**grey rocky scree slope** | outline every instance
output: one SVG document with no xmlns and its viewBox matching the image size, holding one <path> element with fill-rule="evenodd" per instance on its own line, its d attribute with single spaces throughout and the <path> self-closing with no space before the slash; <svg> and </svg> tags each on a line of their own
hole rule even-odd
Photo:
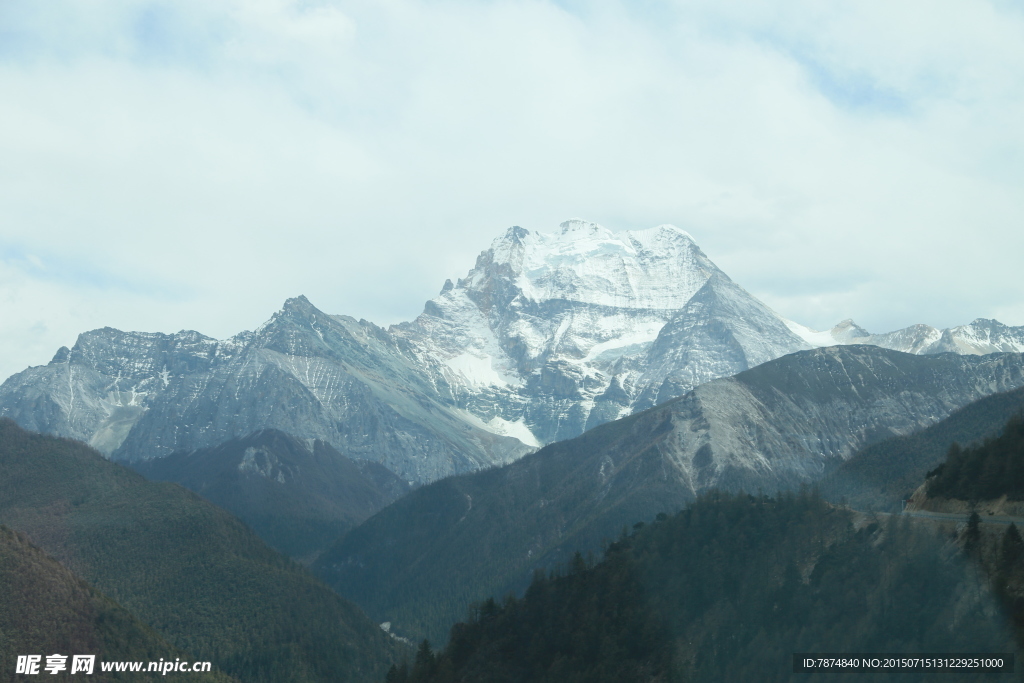
<svg viewBox="0 0 1024 683">
<path fill-rule="evenodd" d="M 267 428 L 330 444 L 346 456 L 379 462 L 412 483 L 511 462 L 537 447 L 674 398 L 711 379 L 728 376 L 792 352 L 830 344 L 868 343 L 915 353 L 1024 351 L 1024 330 L 985 320 L 940 332 L 922 324 L 884 335 L 871 335 L 847 320 L 828 332 L 817 332 L 782 318 L 729 279 L 683 230 L 670 226 L 615 233 L 587 221 L 573 219 L 551 234 L 512 227 L 483 252 L 466 278 L 447 284 L 416 320 L 384 329 L 365 321 L 322 313 L 303 297 L 291 299 L 260 329 L 220 341 L 192 332 L 157 334 L 101 329 L 82 334 L 72 349 L 62 348 L 50 363 L 12 376 L 0 388 L 0 413 L 29 429 L 83 440 L 113 458 L 135 461 L 213 446 Z"/>
<path fill-rule="evenodd" d="M 444 642 L 449 625 L 461 617 L 467 603 L 525 587 L 534 568 L 548 568 L 567 559 L 574 550 L 599 551 L 602 541 L 615 538 L 624 526 L 678 509 L 709 488 L 771 492 L 817 479 L 830 464 L 841 462 L 862 446 L 897 434 L 906 434 L 940 420 L 958 408 L 989 394 L 1024 386 L 1024 354 L 917 356 L 870 346 L 836 346 L 791 354 L 731 377 L 705 383 L 680 398 L 644 412 L 592 429 L 576 439 L 558 442 L 505 467 L 449 478 L 421 488 L 392 504 L 349 533 L 315 562 L 313 569 L 339 592 L 357 602 L 377 621 L 391 621 L 400 633 Z"/>
</svg>

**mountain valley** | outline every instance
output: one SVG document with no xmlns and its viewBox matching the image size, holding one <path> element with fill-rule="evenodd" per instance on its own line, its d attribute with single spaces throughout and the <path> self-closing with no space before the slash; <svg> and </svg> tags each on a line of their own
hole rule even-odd
<svg viewBox="0 0 1024 683">
<path fill-rule="evenodd" d="M 267 546 L 237 519 L 175 484 L 147 482 L 140 475 L 105 459 L 93 449 L 70 440 L 29 433 L 7 419 L 0 419 L 0 523 L 19 533 L 79 577 L 104 593 L 154 631 L 149 640 L 155 643 L 161 639 L 197 660 L 211 661 L 224 672 L 247 682 L 379 681 L 394 658 L 396 645 L 352 603 L 337 596 L 300 566 Z M 114 659 L 133 643 L 113 641 L 111 650 L 91 653 Z M 133 625 L 108 609 L 109 616 L 121 619 L 122 628 L 131 629 Z M 5 658 L 12 654 L 0 640 Z"/>
</svg>

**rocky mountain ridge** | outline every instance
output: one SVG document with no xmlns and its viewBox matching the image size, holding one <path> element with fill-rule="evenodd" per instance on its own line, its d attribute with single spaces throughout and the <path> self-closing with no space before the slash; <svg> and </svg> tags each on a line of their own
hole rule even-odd
<svg viewBox="0 0 1024 683">
<path fill-rule="evenodd" d="M 211 446 L 269 427 L 302 438 L 323 440 L 350 457 L 375 460 L 409 480 L 419 481 L 513 460 L 530 449 L 518 441 L 469 423 L 453 407 L 448 390 L 413 364 L 387 332 L 365 321 L 323 314 L 303 297 L 292 299 L 262 327 L 221 342 L 190 331 L 173 334 L 126 333 L 107 328 L 81 334 L 73 349 L 61 349 L 50 364 L 16 374 L 0 387 L 0 413 L 29 429 L 83 440 L 113 458 L 133 461 Z"/>
<path fill-rule="evenodd" d="M 849 319 L 842 321 L 830 330 L 822 332 L 812 330 L 787 320 L 788 326 L 813 346 L 826 346 L 844 344 L 869 344 L 914 354 L 954 353 L 980 355 L 1003 352 L 1019 353 L 1024 351 L 1024 327 L 1011 327 L 993 319 L 979 318 L 968 324 L 942 330 L 923 324 L 918 324 L 887 333 L 871 334 Z"/>
</svg>

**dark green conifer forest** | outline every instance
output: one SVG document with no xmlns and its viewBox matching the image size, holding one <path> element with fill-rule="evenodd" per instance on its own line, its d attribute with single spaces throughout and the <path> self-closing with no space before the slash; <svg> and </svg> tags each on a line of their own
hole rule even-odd
<svg viewBox="0 0 1024 683">
<path fill-rule="evenodd" d="M 1008 420 L 1000 436 L 986 439 L 977 446 L 964 448 L 955 442 L 949 449 L 945 462 L 928 474 L 928 496 L 933 497 L 949 498 L 970 501 L 993 500 L 1005 495 L 1009 500 L 1024 501 L 1024 417 L 1017 415 Z"/>
<path fill-rule="evenodd" d="M 43 656 L 57 653 L 69 657 L 76 654 L 98 654 L 107 661 L 174 661 L 178 659 L 193 661 L 188 654 L 171 646 L 160 635 L 35 546 L 24 536 L 0 524 L 0 681 L 8 681 L 15 670 L 17 655 L 33 654 Z M 121 672 L 104 673 L 96 663 L 89 681 L 158 681 L 161 675 Z M 207 673 L 190 673 L 189 678 L 197 683 L 225 683 L 232 679 L 218 671 Z M 48 680 L 77 681 L 81 676 L 69 677 L 69 666 L 63 673 L 43 674 Z"/>
</svg>

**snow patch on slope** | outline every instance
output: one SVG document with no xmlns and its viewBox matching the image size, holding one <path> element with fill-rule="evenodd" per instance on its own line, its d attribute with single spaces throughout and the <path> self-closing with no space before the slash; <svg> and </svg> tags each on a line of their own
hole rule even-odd
<svg viewBox="0 0 1024 683">
<path fill-rule="evenodd" d="M 480 356 L 468 351 L 459 355 L 447 359 L 443 362 L 455 372 L 459 374 L 466 384 L 476 387 L 494 386 L 505 387 L 512 383 L 494 367 L 493 358 L 488 355 Z"/>
<path fill-rule="evenodd" d="M 512 437 L 533 448 L 539 448 L 543 446 L 530 429 L 523 419 L 513 421 L 507 420 L 499 416 L 495 416 L 486 421 L 465 409 L 454 409 L 452 412 L 462 419 L 474 425 L 487 430 L 498 435 Z"/>
<path fill-rule="evenodd" d="M 581 361 L 587 363 L 600 358 L 607 359 L 620 356 L 626 353 L 637 351 L 642 345 L 648 345 L 654 342 L 665 323 L 658 321 L 649 321 L 631 330 L 627 329 L 622 333 L 611 339 L 594 344 Z"/>
<path fill-rule="evenodd" d="M 840 343 L 832 336 L 831 331 L 818 331 L 790 320 L 782 318 L 783 323 L 795 334 L 804 340 L 806 343 L 815 348 L 838 345 Z"/>
</svg>

